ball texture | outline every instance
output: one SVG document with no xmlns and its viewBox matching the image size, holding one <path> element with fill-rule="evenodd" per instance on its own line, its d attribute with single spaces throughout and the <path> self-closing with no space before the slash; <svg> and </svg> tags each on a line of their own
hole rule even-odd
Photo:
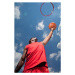
<svg viewBox="0 0 75 75">
<path fill-rule="evenodd" d="M 48 27 L 50 28 L 48 29 L 54 28 L 54 31 L 56 29 L 56 25 L 53 21 L 52 23 L 50 23 Z"/>
</svg>

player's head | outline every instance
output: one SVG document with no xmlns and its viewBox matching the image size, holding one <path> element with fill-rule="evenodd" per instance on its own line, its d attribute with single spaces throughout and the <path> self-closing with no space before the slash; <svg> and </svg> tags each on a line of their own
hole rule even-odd
<svg viewBox="0 0 75 75">
<path fill-rule="evenodd" d="M 29 44 L 35 42 L 37 42 L 38 39 L 36 37 L 32 37 L 29 41 Z"/>
</svg>

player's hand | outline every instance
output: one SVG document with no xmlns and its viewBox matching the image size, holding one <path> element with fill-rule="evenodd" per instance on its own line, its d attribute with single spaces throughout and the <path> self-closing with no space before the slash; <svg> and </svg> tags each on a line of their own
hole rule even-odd
<svg viewBox="0 0 75 75">
<path fill-rule="evenodd" d="M 51 31 L 55 30 L 55 27 L 54 27 L 50 29 Z"/>
</svg>

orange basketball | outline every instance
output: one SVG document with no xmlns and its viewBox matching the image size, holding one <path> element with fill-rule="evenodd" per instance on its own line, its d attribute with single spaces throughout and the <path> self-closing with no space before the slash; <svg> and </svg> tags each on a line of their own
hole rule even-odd
<svg viewBox="0 0 75 75">
<path fill-rule="evenodd" d="M 52 23 L 50 23 L 48 27 L 49 27 L 49 29 L 53 28 L 54 26 L 54 31 L 56 29 L 56 25 L 53 21 Z"/>
</svg>

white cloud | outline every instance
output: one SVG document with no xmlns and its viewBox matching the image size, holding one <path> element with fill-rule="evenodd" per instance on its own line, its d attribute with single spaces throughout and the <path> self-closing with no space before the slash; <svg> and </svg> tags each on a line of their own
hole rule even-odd
<svg viewBox="0 0 75 75">
<path fill-rule="evenodd" d="M 15 50 L 17 50 L 18 46 L 17 42 L 15 45 Z"/>
<path fill-rule="evenodd" d="M 50 58 L 54 58 L 57 54 L 58 53 L 52 53 L 51 55 L 50 53 Z"/>
<path fill-rule="evenodd" d="M 54 73 L 54 71 L 52 67 L 48 67 L 50 73 Z"/>
<path fill-rule="evenodd" d="M 61 4 L 56 8 L 59 10 L 61 10 Z M 61 18 L 61 12 L 59 15 L 59 18 Z"/>
<path fill-rule="evenodd" d="M 18 50 L 21 51 L 23 52 L 24 48 L 22 47 Z"/>
<path fill-rule="evenodd" d="M 59 15 L 59 18 L 61 18 L 61 12 Z"/>
<path fill-rule="evenodd" d="M 49 58 L 50 56 L 50 60 L 51 59 L 55 57 L 56 62 L 61 55 L 61 51 L 58 51 L 58 53 L 54 53 L 50 54 Z"/>
<path fill-rule="evenodd" d="M 60 41 L 57 45 L 57 48 L 61 49 L 61 43 Z"/>
<path fill-rule="evenodd" d="M 61 9 L 61 5 L 60 4 L 57 8 L 59 11 Z"/>
<path fill-rule="evenodd" d="M 22 47 L 23 45 L 22 41 L 19 46 Z"/>
<path fill-rule="evenodd" d="M 14 10 L 15 18 L 16 19 L 20 19 L 20 13 L 19 6 L 15 6 Z"/>
<path fill-rule="evenodd" d="M 22 55 L 21 53 L 15 51 L 15 60 L 14 64 L 16 64 L 14 66 L 16 67 Z"/>
<path fill-rule="evenodd" d="M 22 36 L 21 33 L 17 33 L 16 32 L 15 37 L 18 41 L 21 36 Z"/>
<path fill-rule="evenodd" d="M 56 35 L 58 35 L 61 39 L 61 20 L 58 28 L 58 32 L 56 29 Z"/>
<path fill-rule="evenodd" d="M 57 61 L 58 59 L 61 55 L 61 51 L 58 51 L 58 53 L 55 58 Z"/>
<path fill-rule="evenodd" d="M 58 35 L 61 39 L 61 20 L 58 28 L 58 30 L 56 30 L 56 35 Z M 61 49 L 61 41 L 57 44 L 57 48 Z"/>
<path fill-rule="evenodd" d="M 19 48 L 20 46 L 19 51 L 22 51 L 22 53 L 24 49 L 23 46 L 23 42 L 20 42 L 19 46 Z"/>
<path fill-rule="evenodd" d="M 16 42 L 15 46 L 15 50 L 17 50 L 19 47 L 19 50 L 17 51 L 21 52 L 22 50 L 22 53 L 24 49 L 23 46 L 23 42 L 20 42 L 19 46 Z"/>
<path fill-rule="evenodd" d="M 43 38 L 46 38 L 48 35 L 49 34 L 45 31 L 43 34 Z"/>
<path fill-rule="evenodd" d="M 43 30 L 44 28 L 43 20 L 41 22 L 40 21 L 36 27 L 36 30 Z"/>
<path fill-rule="evenodd" d="M 17 38 L 18 37 L 21 37 L 21 33 L 16 33 Z"/>
</svg>

